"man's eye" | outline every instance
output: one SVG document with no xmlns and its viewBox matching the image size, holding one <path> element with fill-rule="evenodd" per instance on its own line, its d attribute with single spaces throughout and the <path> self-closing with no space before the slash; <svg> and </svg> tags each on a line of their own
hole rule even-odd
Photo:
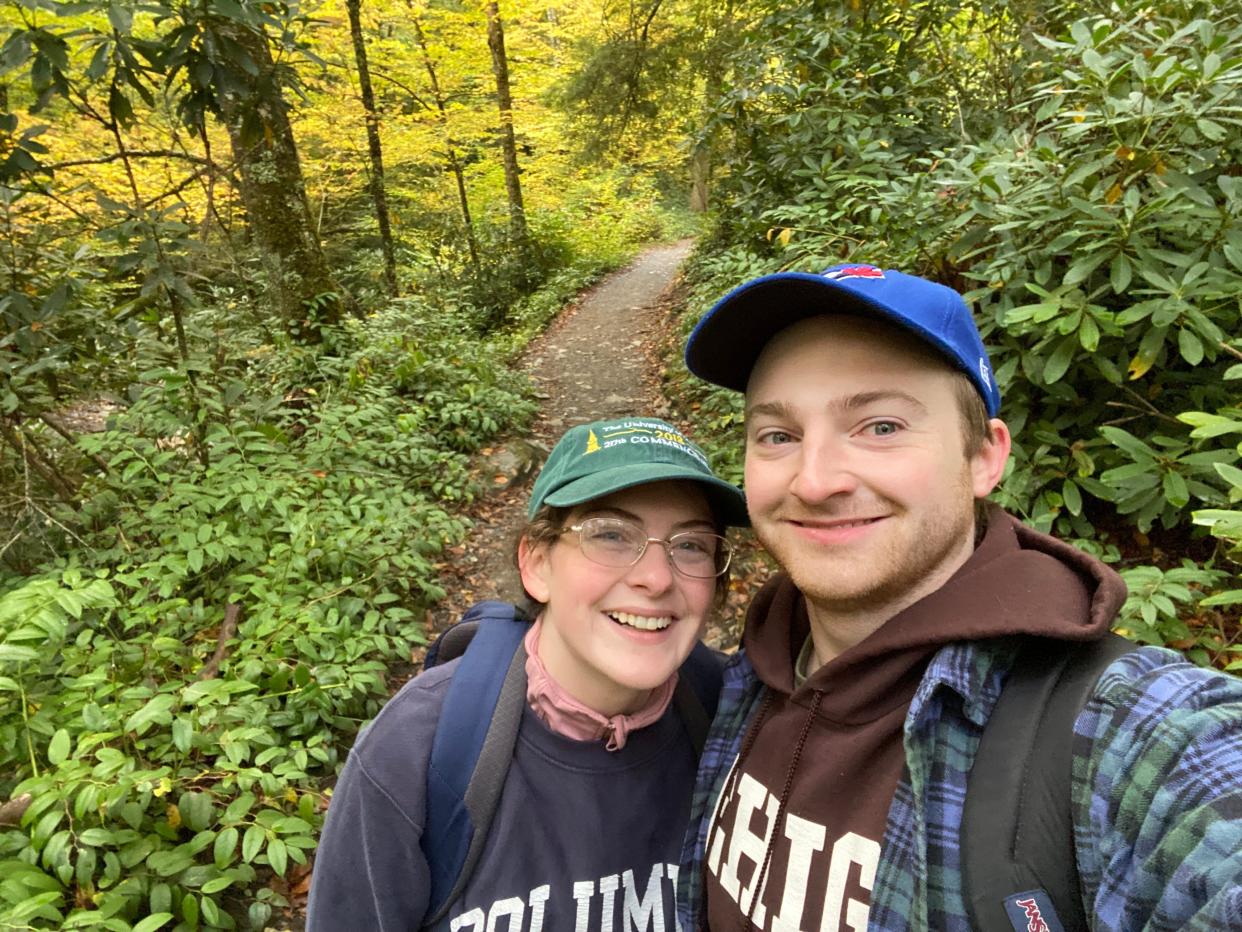
<svg viewBox="0 0 1242 932">
<path fill-rule="evenodd" d="M 898 423 L 891 421 L 880 421 L 869 425 L 869 428 L 875 436 L 889 436 L 898 433 L 901 428 Z"/>
<path fill-rule="evenodd" d="M 793 441 L 793 437 L 790 433 L 780 430 L 772 430 L 760 434 L 758 438 L 759 442 L 772 445 L 781 445 L 789 443 Z"/>
</svg>

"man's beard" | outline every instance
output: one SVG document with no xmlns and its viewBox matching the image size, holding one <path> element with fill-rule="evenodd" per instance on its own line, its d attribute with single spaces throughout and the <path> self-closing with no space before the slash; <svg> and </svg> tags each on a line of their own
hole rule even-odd
<svg viewBox="0 0 1242 932">
<path fill-rule="evenodd" d="M 951 573 L 943 576 L 937 572 L 963 548 L 963 541 L 973 540 L 974 502 L 966 478 L 963 482 L 963 496 L 958 505 L 923 513 L 918 523 L 910 526 L 911 515 L 895 503 L 881 499 L 885 511 L 898 523 L 897 533 L 851 554 L 847 547 L 834 554 L 832 548 L 819 549 L 786 533 L 768 534 L 762 520 L 754 523 L 756 536 L 810 602 L 834 614 L 874 611 L 895 603 L 903 607 L 939 588 Z"/>
</svg>

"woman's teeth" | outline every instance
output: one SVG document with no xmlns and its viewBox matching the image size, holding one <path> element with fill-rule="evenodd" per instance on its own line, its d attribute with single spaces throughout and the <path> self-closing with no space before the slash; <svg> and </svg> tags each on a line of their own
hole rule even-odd
<svg viewBox="0 0 1242 932">
<path fill-rule="evenodd" d="M 609 617 L 621 624 L 643 630 L 662 630 L 672 623 L 672 618 L 668 616 L 653 617 L 641 616 L 623 612 L 609 613 Z"/>
</svg>

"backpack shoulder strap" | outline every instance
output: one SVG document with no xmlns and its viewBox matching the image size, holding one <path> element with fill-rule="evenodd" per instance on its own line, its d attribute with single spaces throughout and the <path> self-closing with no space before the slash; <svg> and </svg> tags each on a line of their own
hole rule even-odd
<svg viewBox="0 0 1242 932">
<path fill-rule="evenodd" d="M 434 736 L 427 780 L 426 823 L 420 843 L 430 865 L 431 889 L 426 925 L 437 923 L 464 888 L 483 848 L 506 777 L 526 701 L 525 651 L 521 643 L 529 627 L 525 616 L 509 603 L 483 602 L 468 611 L 461 622 L 432 646 L 443 648 L 443 640 L 457 628 L 471 628 L 446 695 Z M 441 664 L 451 658 L 443 649 L 428 654 Z M 461 635 L 453 637 L 455 651 Z"/>
<path fill-rule="evenodd" d="M 681 720 L 689 736 L 696 755 L 701 757 L 709 729 L 716 710 L 722 679 L 723 656 L 699 641 L 680 668 L 674 698 Z"/>
<path fill-rule="evenodd" d="M 1076 863 L 1071 802 L 1073 724 L 1104 669 L 1136 645 L 1112 633 L 1100 641 L 1080 644 L 1033 637 L 1023 642 L 1000 697 L 984 729 L 968 780 L 961 835 L 964 897 L 973 928 L 990 932 L 1009 928 L 1025 932 L 1035 918 L 1042 918 L 1049 932 L 1088 930 Z"/>
</svg>

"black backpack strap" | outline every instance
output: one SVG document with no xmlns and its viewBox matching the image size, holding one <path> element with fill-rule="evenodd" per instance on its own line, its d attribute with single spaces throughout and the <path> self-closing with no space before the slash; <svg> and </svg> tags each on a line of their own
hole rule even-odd
<svg viewBox="0 0 1242 932">
<path fill-rule="evenodd" d="M 474 636 L 480 622 L 478 616 L 457 622 L 437 637 L 427 650 L 423 662 L 423 669 L 425 670 L 447 662 L 463 654 Z"/>
<path fill-rule="evenodd" d="M 1023 642 L 1000 697 L 984 729 L 969 777 L 962 826 L 963 895 L 973 928 L 986 932 L 1026 931 L 1039 918 L 1050 932 L 1077 932 L 1088 929 L 1076 862 L 1071 801 L 1073 724 L 1104 669 L 1136 645 L 1111 633 L 1101 641 L 1080 644 L 1033 637 Z"/>
<path fill-rule="evenodd" d="M 504 602 L 496 601 L 481 601 L 468 608 L 460 620 L 441 633 L 427 649 L 423 662 L 423 669 L 426 670 L 454 659 L 462 655 L 470 644 L 481 622 L 488 619 L 515 620 L 528 623 L 532 620 L 521 607 Z"/>
<path fill-rule="evenodd" d="M 681 720 L 688 734 L 697 757 L 701 756 L 716 708 L 722 681 L 723 655 L 709 648 L 700 642 L 696 644 L 686 661 L 682 664 L 674 694 L 674 700 Z"/>
</svg>

